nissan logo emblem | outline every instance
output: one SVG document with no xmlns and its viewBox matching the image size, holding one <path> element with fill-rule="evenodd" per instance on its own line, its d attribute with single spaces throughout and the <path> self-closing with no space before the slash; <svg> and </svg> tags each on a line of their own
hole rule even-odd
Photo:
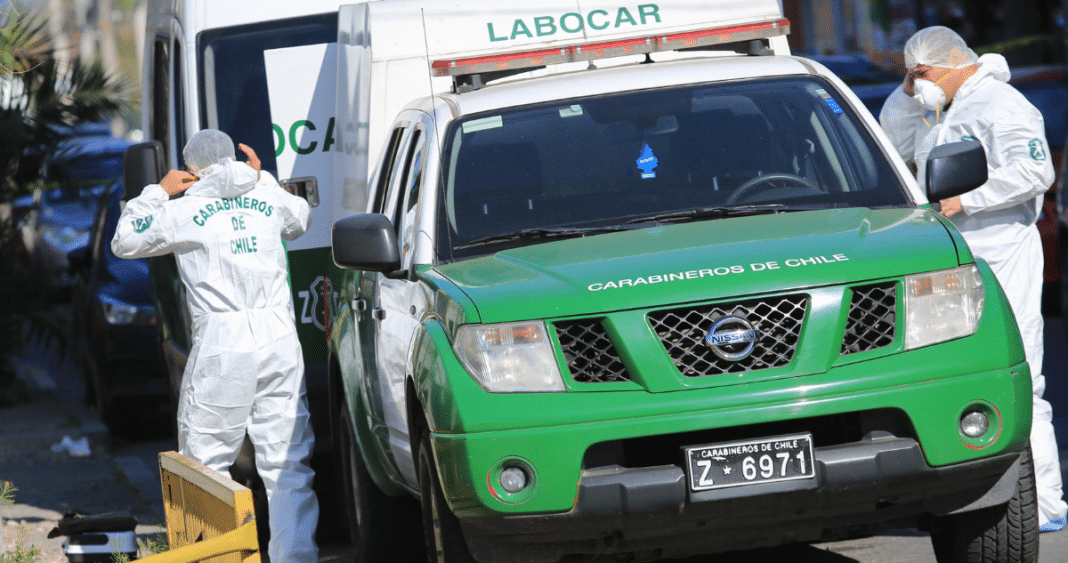
<svg viewBox="0 0 1068 563">
<path fill-rule="evenodd" d="M 743 318 L 735 316 L 726 316 L 715 322 L 704 339 L 705 344 L 720 358 L 730 361 L 740 361 L 750 356 L 761 334 L 750 322 Z"/>
</svg>

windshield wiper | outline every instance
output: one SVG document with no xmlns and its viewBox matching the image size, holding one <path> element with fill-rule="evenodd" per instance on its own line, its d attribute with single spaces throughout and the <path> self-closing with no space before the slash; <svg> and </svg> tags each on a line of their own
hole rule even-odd
<svg viewBox="0 0 1068 563">
<path fill-rule="evenodd" d="M 628 224 L 682 221 L 714 218 L 735 217 L 801 211 L 806 211 L 829 208 L 827 205 L 811 206 L 790 206 L 778 203 L 770 203 L 768 204 L 732 206 L 722 206 L 699 208 L 669 212 L 648 216 L 640 217 L 628 220 Z"/>
<path fill-rule="evenodd" d="M 630 230 L 625 227 L 614 225 L 609 226 L 576 228 L 565 227 L 549 228 L 531 228 L 479 238 L 455 247 L 452 250 L 461 250 L 514 241 L 528 239 L 557 238 L 571 238 L 582 237 L 592 234 L 625 230 Z"/>
</svg>

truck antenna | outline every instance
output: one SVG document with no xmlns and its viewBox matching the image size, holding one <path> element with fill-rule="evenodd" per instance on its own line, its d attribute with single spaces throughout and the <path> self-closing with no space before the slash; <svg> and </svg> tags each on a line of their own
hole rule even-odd
<svg viewBox="0 0 1068 563">
<path fill-rule="evenodd" d="M 437 139 L 438 133 L 436 119 L 436 99 L 433 82 L 433 71 L 429 53 L 428 38 L 425 17 L 425 9 L 421 7 L 420 11 L 423 30 L 424 42 L 424 49 L 427 68 L 427 75 L 432 103 L 433 110 L 430 115 L 432 123 L 434 127 L 434 135 L 440 147 L 440 139 Z"/>
<path fill-rule="evenodd" d="M 426 56 L 427 72 L 427 77 L 429 85 L 431 101 L 432 101 L 430 115 L 431 125 L 433 129 L 434 140 L 439 152 L 442 150 L 442 140 L 439 136 L 437 120 L 437 109 L 436 96 L 434 90 L 432 64 L 429 53 L 429 39 L 427 33 L 425 18 L 425 9 L 421 7 L 420 11 L 423 30 L 424 42 L 424 51 Z M 451 233 L 451 229 L 445 229 L 450 239 L 448 247 L 452 249 Z M 437 211 L 441 212 L 443 205 Z"/>
</svg>

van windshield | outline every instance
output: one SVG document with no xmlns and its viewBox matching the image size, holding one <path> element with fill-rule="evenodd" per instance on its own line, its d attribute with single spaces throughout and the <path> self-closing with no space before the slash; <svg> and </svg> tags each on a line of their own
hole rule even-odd
<svg viewBox="0 0 1068 563">
<path fill-rule="evenodd" d="M 474 115 L 452 124 L 445 137 L 442 206 L 439 210 L 438 256 L 447 261 L 497 251 L 547 236 L 584 236 L 593 232 L 689 220 L 706 220 L 743 214 L 845 207 L 887 208 L 914 205 L 909 195 L 865 126 L 831 84 L 815 76 L 748 80 L 620 93 L 510 109 L 504 112 Z"/>
</svg>

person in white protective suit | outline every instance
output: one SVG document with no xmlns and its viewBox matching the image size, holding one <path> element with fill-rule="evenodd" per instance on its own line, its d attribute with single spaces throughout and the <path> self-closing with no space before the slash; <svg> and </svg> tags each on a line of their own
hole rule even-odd
<svg viewBox="0 0 1068 563">
<path fill-rule="evenodd" d="M 1043 318 L 1041 312 L 1041 294 L 1043 279 L 1043 253 L 1036 223 L 1041 207 L 1042 197 L 1055 178 L 1045 137 L 1042 114 L 1007 82 L 1010 76 L 1007 63 L 1002 55 L 989 54 L 979 58 L 953 30 L 938 26 L 920 30 L 905 44 L 904 57 L 908 73 L 902 86 L 891 95 L 880 114 L 880 123 L 906 161 L 913 166 L 921 185 L 925 185 L 927 157 L 933 147 L 962 140 L 978 140 L 984 147 L 988 162 L 988 181 L 977 189 L 941 202 L 941 212 L 959 228 L 974 255 L 987 261 L 1005 291 L 1018 324 L 1032 376 L 1033 414 L 1031 437 L 1040 511 L 1040 531 L 1055 531 L 1065 527 L 1068 507 L 1063 499 L 1061 475 L 1050 404 L 1043 398 L 1045 387 L 1043 368 Z"/>
<path fill-rule="evenodd" d="M 303 199 L 287 193 L 269 173 L 260 171 L 254 151 L 241 144 L 250 164 L 236 161 L 233 140 L 220 130 L 202 130 L 191 137 L 182 154 L 192 174 L 172 169 L 159 184 L 149 185 L 123 209 L 112 245 L 113 252 L 124 259 L 175 254 L 192 316 L 193 343 L 183 377 L 177 414 L 179 452 L 225 474 L 237 457 L 247 433 L 255 448 L 255 462 L 267 493 L 271 540 L 267 551 L 271 562 L 317 562 L 318 550 L 313 538 L 318 520 L 318 503 L 312 487 L 313 472 L 307 463 L 314 444 L 305 389 L 302 349 L 297 336 L 283 239 L 292 240 L 303 234 L 310 224 L 310 205 Z M 184 191 L 183 198 L 169 198 Z"/>
</svg>

